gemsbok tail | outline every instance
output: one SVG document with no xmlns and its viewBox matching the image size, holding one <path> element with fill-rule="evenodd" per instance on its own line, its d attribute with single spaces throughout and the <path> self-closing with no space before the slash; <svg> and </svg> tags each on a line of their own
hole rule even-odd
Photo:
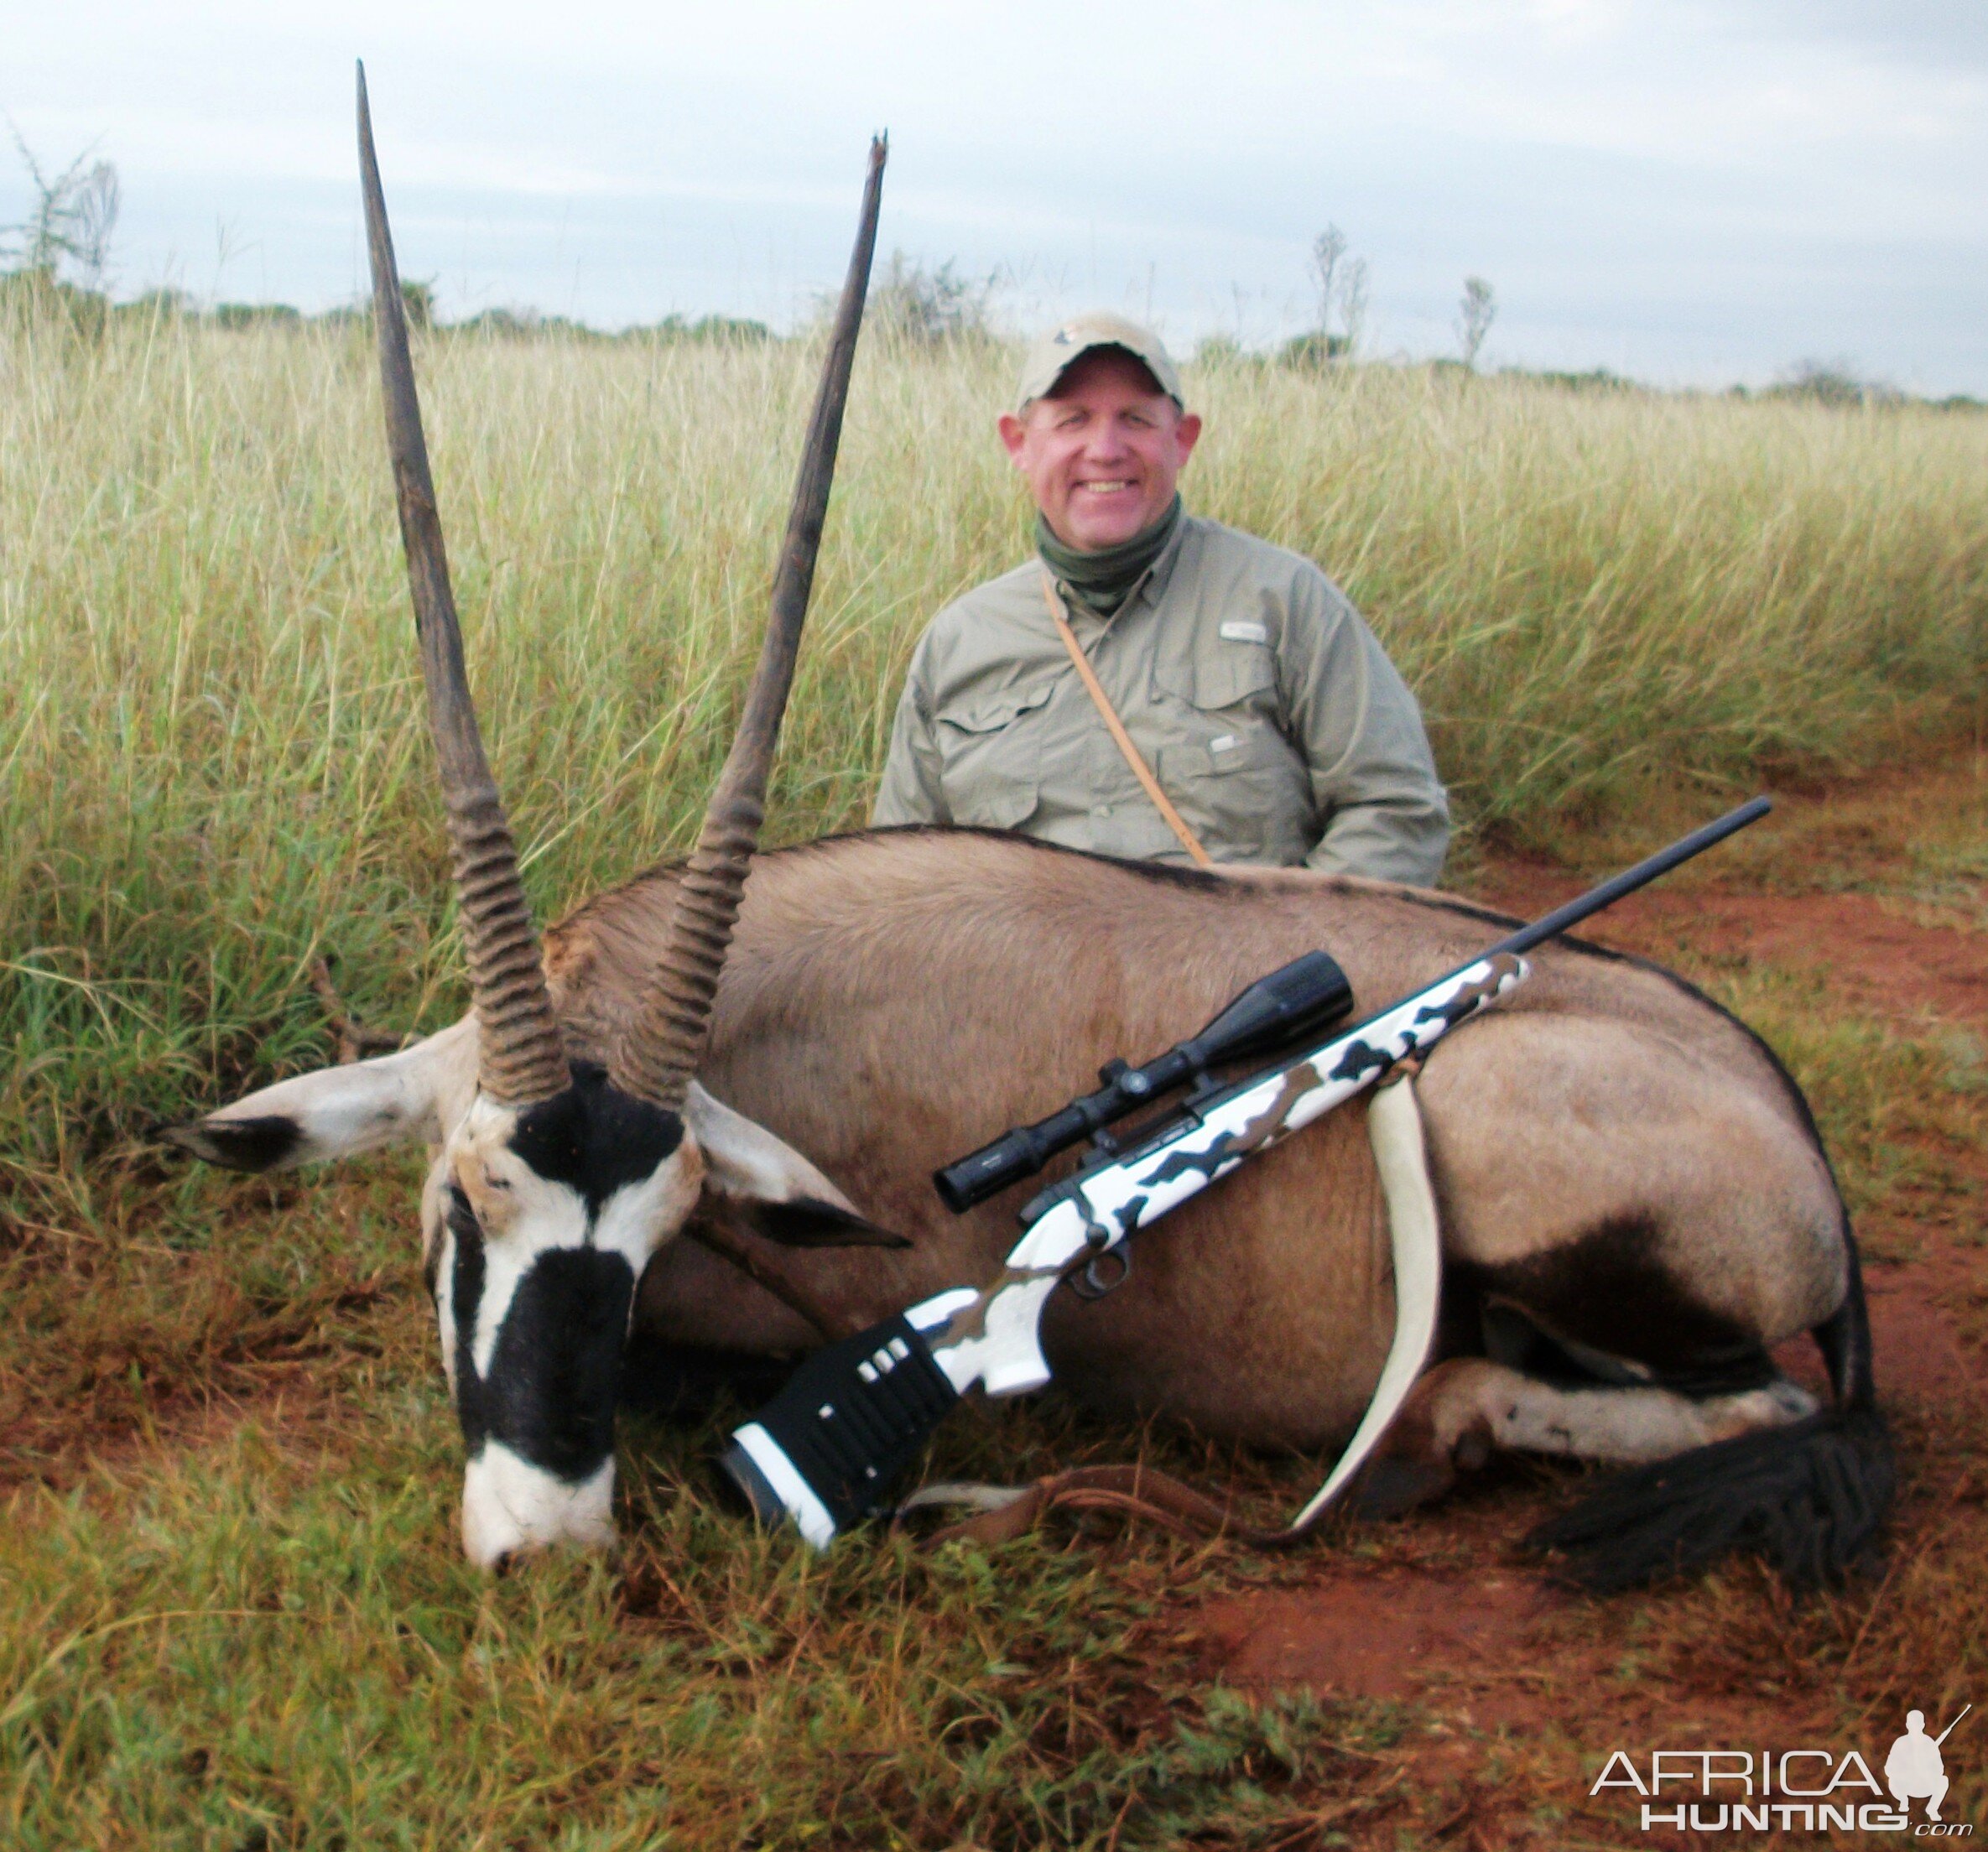
<svg viewBox="0 0 1988 1852">
<path fill-rule="evenodd" d="M 1756 1430 L 1616 1475 L 1569 1512 L 1534 1529 L 1527 1547 L 1564 1553 L 1571 1577 L 1593 1592 L 1610 1593 L 1698 1572 L 1730 1553 L 1756 1554 L 1774 1566 L 1793 1587 L 1837 1582 L 1872 1551 L 1895 1491 L 1896 1463 L 1891 1437 L 1876 1397 L 1869 1316 L 1856 1246 L 1845 1221 L 1847 1290 L 1841 1307 L 1811 1332 L 1829 1371 L 1834 1406 L 1788 1425 Z"/>
</svg>

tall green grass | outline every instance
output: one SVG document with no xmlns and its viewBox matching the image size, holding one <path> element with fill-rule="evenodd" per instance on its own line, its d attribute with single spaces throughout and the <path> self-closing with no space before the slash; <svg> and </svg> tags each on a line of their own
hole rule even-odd
<svg viewBox="0 0 1988 1852">
<path fill-rule="evenodd" d="M 142 1114 L 316 1054 L 321 1026 L 303 975 L 324 953 L 360 1012 L 399 1024 L 435 1021 L 455 1005 L 456 960 L 370 351 L 356 330 L 220 330 L 173 320 L 117 323 L 96 340 L 20 320 L 0 335 L 0 1168 L 88 1209 L 76 1160 L 128 1131 Z M 1978 689 L 1988 626 L 1988 419 L 1556 390 L 1377 367 L 1319 376 L 1231 362 L 1193 381 L 1210 429 L 1187 481 L 1193 506 L 1314 556 L 1361 601 L 1419 692 L 1463 820 L 1537 837 L 1569 812 L 1620 810 L 1652 781 L 1842 762 L 1938 730 Z M 518 343 L 455 337 L 427 342 L 419 365 L 475 687 L 539 903 L 548 914 L 689 839 L 752 652 L 817 356 L 804 344 Z M 924 620 L 955 593 L 1023 556 L 1028 512 L 987 427 L 1007 389 L 1011 356 L 987 346 L 863 353 L 775 797 L 776 840 L 863 820 L 905 658 Z"/>
<path fill-rule="evenodd" d="M 1666 1652 L 1668 1710 L 1711 1714 L 1772 1666 L 1845 1727 L 1904 1691 L 1950 1715 L 1978 1658 L 1979 1550 L 1953 1485 L 1978 1475 L 1980 1422 L 1964 1409 L 1907 1409 L 1909 1511 L 1876 1628 L 1860 1594 L 1793 1613 L 1743 1571 L 1659 1600 L 1568 1610 L 1538 1651 L 1540 1678 L 1598 1631 L 1621 1649 L 1617 1678 L 1561 1692 L 1561 1724 L 1508 1733 L 1444 1716 L 1440 1780 L 1408 1760 L 1430 1728 L 1416 1706 L 1244 1697 L 1210 1680 L 1194 1636 L 1195 1603 L 1331 1561 L 1461 1570 L 1485 1546 L 1444 1516 L 1274 1563 L 1156 1536 L 922 1555 L 874 1537 L 820 1563 L 719 1510 L 702 1470 L 716 1437 L 632 1423 L 624 1435 L 625 1550 L 611 1563 L 554 1560 L 492 1585 L 463 1568 L 450 1527 L 459 1461 L 409 1225 L 415 1166 L 405 1157 L 273 1182 L 155 1168 L 131 1136 L 144 1118 L 327 1053 L 306 967 L 323 952 L 358 1013 L 399 1026 L 443 1018 L 461 993 L 369 352 L 327 330 L 221 332 L 164 320 L 81 341 L 27 325 L 0 334 L 0 1843 L 31 1849 L 506 1846 L 1146 1847 L 1458 1843 L 1567 1843 L 1571 1769 L 1651 1700 L 1636 1664 Z M 1419 689 L 1465 822 L 1536 838 L 1572 814 L 1626 828 L 1652 783 L 1831 766 L 1937 740 L 1975 700 L 1987 611 L 1988 420 L 1558 393 L 1376 370 L 1319 378 L 1235 365 L 1194 380 L 1211 429 L 1189 481 L 1194 505 L 1310 553 L 1349 585 Z M 689 839 L 756 639 L 815 356 L 796 346 L 497 345 L 455 338 L 420 354 L 438 475 L 484 721 L 546 913 Z M 861 820 L 907 651 L 924 616 L 957 590 L 1021 557 L 1027 515 L 986 429 L 1008 372 L 997 351 L 865 352 L 773 810 L 779 838 Z M 1940 1053 L 1828 1022 L 1812 989 L 1699 973 L 1774 1037 L 1814 1096 L 1855 1202 L 1892 1215 L 1913 1189 L 1959 1217 L 1974 1200 L 1926 1152 L 1979 1146 L 1979 1095 Z M 1304 1461 L 1239 1462 L 1075 1419 L 1051 1402 L 944 1435 L 937 1470 L 1006 1478 L 1138 1446 L 1288 1506 L 1307 1489 Z M 1934 872 L 1968 876 L 1974 825 Z"/>
</svg>

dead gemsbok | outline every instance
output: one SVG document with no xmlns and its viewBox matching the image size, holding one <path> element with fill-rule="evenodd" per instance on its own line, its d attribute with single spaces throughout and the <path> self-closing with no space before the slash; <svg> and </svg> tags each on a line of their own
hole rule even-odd
<svg viewBox="0 0 1988 1852">
<path fill-rule="evenodd" d="M 704 1190 L 729 1191 L 783 1209 L 788 1237 L 880 1238 L 806 1161 L 705 1095 L 693 1079 L 761 819 L 767 778 L 809 597 L 875 238 L 885 148 L 872 145 L 861 222 L 802 460 L 762 652 L 741 721 L 665 933 L 669 949 L 647 974 L 614 1044 L 596 1059 L 570 1059 L 520 880 L 512 835 L 487 763 L 470 695 L 425 447 L 362 70 L 358 98 L 360 153 L 387 424 L 471 974 L 476 1027 L 441 1139 L 445 1147 L 424 1195 L 424 1222 L 444 1356 L 468 1448 L 462 1532 L 471 1557 L 490 1566 L 523 1545 L 611 1537 L 612 1419 L 617 1381 L 638 1282 L 657 1246 L 677 1232 Z M 202 1155 L 255 1168 L 309 1155 L 311 1135 L 274 1110 L 181 1137 Z M 350 1147 L 387 1133 L 377 1069 L 352 1087 L 345 1072 L 325 1075 L 306 1116 Z M 435 1106 L 407 1099 L 424 1124 Z"/>
<path fill-rule="evenodd" d="M 464 681 L 362 96 L 362 144 L 389 427 L 472 975 L 472 1015 L 401 1053 L 288 1079 L 177 1130 L 174 1142 L 211 1163 L 261 1171 L 422 1137 L 435 1152 L 421 1212 L 444 1355 L 466 1440 L 464 1543 L 483 1565 L 524 1546 L 608 1539 L 617 1371 L 632 1319 L 668 1343 L 788 1355 L 999 1269 L 1023 1185 L 955 1219 L 931 1191 L 934 1168 L 1061 1103 L 1106 1059 L 1167 1048 L 1251 980 L 1317 946 L 1340 961 L 1364 1007 L 1403 995 L 1473 954 L 1503 919 L 1450 897 L 1301 870 L 1194 871 L 1116 862 L 986 831 L 921 830 L 857 834 L 752 858 L 765 778 L 807 593 L 873 235 L 881 150 L 874 152 L 863 217 L 781 561 L 766 650 L 695 855 L 592 900 L 535 944 Z M 1803 1579 L 1840 1571 L 1872 1542 L 1892 1486 L 1854 1240 L 1805 1103 L 1764 1044 L 1688 985 L 1650 965 L 1562 940 L 1534 953 L 1535 975 L 1509 1001 L 1439 1045 L 1418 1084 L 1445 1257 L 1439 1355 L 1390 1436 L 1376 1482 L 1401 1496 L 1429 1496 L 1498 1446 L 1644 1464 L 1602 1489 L 1563 1530 L 1600 1582 L 1623 1582 L 1749 1547 Z M 1057 1293 L 1044 1331 L 1058 1381 L 1098 1408 L 1166 1413 L 1214 1436 L 1314 1449 L 1341 1439 L 1366 1405 L 1394 1325 L 1387 1242 L 1361 1101 L 1246 1165 L 1142 1239 L 1124 1287 L 1094 1303 Z M 1812 1331 L 1834 1383 L 1827 1411 L 1777 1370 L 1769 1346 Z"/>
</svg>

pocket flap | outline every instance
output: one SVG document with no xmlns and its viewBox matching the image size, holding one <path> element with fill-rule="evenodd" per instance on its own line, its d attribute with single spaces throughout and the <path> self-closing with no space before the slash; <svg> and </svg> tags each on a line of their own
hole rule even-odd
<svg viewBox="0 0 1988 1852">
<path fill-rule="evenodd" d="M 1182 742 L 1166 746 L 1161 750 L 1159 767 L 1163 778 L 1203 778 L 1237 772 L 1259 762 L 1252 741 L 1246 734 L 1229 733 L 1206 742 Z"/>
<path fill-rule="evenodd" d="M 939 710 L 935 716 L 938 721 L 967 733 L 992 732 L 1006 726 L 1023 714 L 1034 710 L 1048 701 L 1055 684 L 1045 684 L 1033 689 L 1010 690 L 973 702 L 962 702 Z"/>
</svg>

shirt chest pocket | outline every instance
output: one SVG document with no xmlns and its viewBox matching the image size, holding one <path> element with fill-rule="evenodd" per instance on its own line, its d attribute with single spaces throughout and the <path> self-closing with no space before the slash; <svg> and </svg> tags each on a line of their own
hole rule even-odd
<svg viewBox="0 0 1988 1852">
<path fill-rule="evenodd" d="M 1312 793 L 1303 761 L 1286 741 L 1266 722 L 1168 744 L 1161 750 L 1157 769 L 1162 784 L 1216 859 L 1288 865 L 1302 859 L 1317 834 Z"/>
<path fill-rule="evenodd" d="M 1162 668 L 1155 675 L 1159 686 L 1190 711 L 1175 714 L 1181 736 L 1163 746 L 1157 769 L 1163 784 L 1218 859 L 1283 865 L 1300 861 L 1317 834 L 1314 804 L 1304 762 L 1280 727 L 1275 661 L 1259 625 L 1226 626 L 1246 633 L 1240 637 L 1207 634 L 1195 652 Z"/>
<path fill-rule="evenodd" d="M 1176 706 L 1169 730 L 1176 736 L 1163 750 L 1163 758 L 1176 774 L 1188 778 L 1228 780 L 1264 773 L 1292 756 L 1279 725 L 1275 661 L 1261 625 L 1233 623 L 1221 628 L 1241 636 L 1204 633 L 1195 651 L 1155 664 L 1156 686 L 1192 711 L 1183 715 Z"/>
<path fill-rule="evenodd" d="M 950 814 L 955 824 L 1001 829 L 1015 829 L 1033 813 L 1038 803 L 1042 712 L 1053 691 L 1053 683 L 953 704 L 935 714 L 935 735 L 940 758 L 940 781 Z"/>
<path fill-rule="evenodd" d="M 1276 663 L 1265 624 L 1238 620 L 1198 631 L 1190 649 L 1156 663 L 1154 678 L 1159 689 L 1210 715 L 1236 708 L 1273 721 L 1277 710 Z"/>
</svg>

